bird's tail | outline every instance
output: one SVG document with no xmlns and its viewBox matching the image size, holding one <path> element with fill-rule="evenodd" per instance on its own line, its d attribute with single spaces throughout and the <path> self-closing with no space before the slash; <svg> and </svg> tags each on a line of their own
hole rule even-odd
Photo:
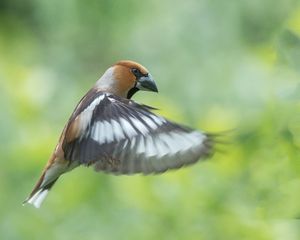
<svg viewBox="0 0 300 240">
<path fill-rule="evenodd" d="M 23 203 L 24 206 L 27 203 L 34 205 L 37 208 L 39 208 L 49 191 L 53 186 L 57 180 L 60 176 L 62 174 L 66 171 L 67 163 L 63 163 L 53 154 L 50 158 L 41 176 L 37 182 L 31 193 L 30 193 L 28 197 Z"/>
<path fill-rule="evenodd" d="M 51 181 L 45 184 L 46 180 L 45 178 L 47 170 L 45 171 L 44 171 L 42 175 L 36 184 L 32 191 L 28 197 L 23 203 L 24 206 L 27 203 L 34 205 L 37 208 L 39 208 L 46 197 L 49 191 L 56 181 L 57 181 L 58 177 Z"/>
</svg>

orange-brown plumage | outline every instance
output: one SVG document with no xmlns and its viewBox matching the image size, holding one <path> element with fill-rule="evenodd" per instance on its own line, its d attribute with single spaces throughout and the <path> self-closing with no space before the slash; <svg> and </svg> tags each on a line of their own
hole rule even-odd
<svg viewBox="0 0 300 240">
<path fill-rule="evenodd" d="M 127 68 L 128 69 L 136 68 L 140 70 L 142 74 L 147 74 L 148 72 L 148 71 L 145 67 L 140 64 L 133 61 L 127 60 L 123 60 L 121 61 L 120 61 L 114 64 L 114 66 L 123 66 Z"/>
<path fill-rule="evenodd" d="M 135 84 L 135 77 L 127 66 L 121 65 L 114 65 L 114 73 L 113 73 L 116 83 L 117 83 L 116 86 L 117 95 L 125 97 L 129 89 L 133 87 Z"/>
</svg>

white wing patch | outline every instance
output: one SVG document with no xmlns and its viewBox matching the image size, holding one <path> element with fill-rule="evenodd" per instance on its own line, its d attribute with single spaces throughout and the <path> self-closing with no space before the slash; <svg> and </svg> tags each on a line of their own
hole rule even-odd
<svg viewBox="0 0 300 240">
<path fill-rule="evenodd" d="M 91 136 L 92 138 L 100 144 L 103 144 L 105 141 L 105 136 L 106 132 L 104 123 L 102 122 L 96 122 L 93 127 L 92 129 Z"/>
<path fill-rule="evenodd" d="M 113 140 L 114 142 L 114 131 L 113 127 L 111 123 L 107 121 L 105 121 L 103 122 L 104 126 L 105 133 L 103 137 L 105 138 L 105 142 L 108 143 L 112 142 Z"/>
<path fill-rule="evenodd" d="M 105 98 L 106 94 L 103 94 L 98 97 L 79 115 L 77 117 L 79 121 L 79 125 L 80 131 L 81 133 L 85 131 L 88 125 L 90 124 L 93 112 L 97 105 Z"/>
<path fill-rule="evenodd" d="M 153 140 L 152 136 L 149 136 L 145 138 L 145 143 L 146 141 L 145 147 L 146 147 L 144 152 L 145 152 L 146 157 L 150 157 L 158 155 L 157 154 L 157 150 L 155 146 L 155 144 Z"/>
<path fill-rule="evenodd" d="M 124 133 L 123 132 L 122 126 L 115 120 L 113 120 L 111 121 L 112 127 L 113 125 L 115 139 L 118 141 L 124 139 L 125 137 Z"/>
<path fill-rule="evenodd" d="M 170 152 L 168 145 L 163 141 L 161 137 L 156 139 L 156 144 L 157 156 L 161 158 L 162 157 L 168 155 Z"/>
<path fill-rule="evenodd" d="M 141 154 L 145 152 L 146 148 L 145 143 L 145 138 L 143 137 L 141 137 L 140 140 L 137 145 L 137 149 L 136 150 L 137 154 Z"/>
<path fill-rule="evenodd" d="M 122 127 L 124 131 L 127 135 L 128 137 L 132 137 L 137 135 L 138 133 L 136 131 L 126 119 L 122 118 L 119 119 L 119 120 Z"/>
<path fill-rule="evenodd" d="M 126 140 L 126 143 L 124 145 L 127 145 L 128 141 L 130 142 L 130 150 L 136 152 L 136 154 L 143 154 L 147 157 L 155 157 L 153 156 L 162 157 L 167 155 L 172 156 L 179 152 L 185 152 L 190 150 L 195 147 L 198 147 L 203 144 L 203 142 L 206 138 L 204 134 L 195 131 L 189 133 L 183 132 L 179 132 L 161 133 L 155 136 L 148 135 L 143 137 L 134 137 L 129 140 Z M 123 145 L 123 149 L 126 147 Z"/>
<path fill-rule="evenodd" d="M 158 125 L 151 119 L 148 117 L 144 115 L 141 115 L 142 120 L 153 130 L 157 129 Z"/>
<path fill-rule="evenodd" d="M 105 120 L 103 121 L 99 121 L 95 122 L 92 128 L 91 133 L 91 137 L 100 144 L 106 143 L 110 143 L 114 141 L 120 141 L 126 139 L 126 137 L 131 138 L 138 136 L 140 132 L 143 136 L 147 136 L 150 132 L 150 130 L 154 130 L 158 128 L 158 126 L 150 117 L 143 116 L 143 120 L 147 125 L 147 126 L 140 120 L 134 117 L 129 118 L 130 121 L 122 117 L 118 119 L 114 119 L 109 122 Z M 162 121 L 159 122 L 162 123 Z"/>
<path fill-rule="evenodd" d="M 144 135 L 146 135 L 149 131 L 145 125 L 138 119 L 133 117 L 130 118 L 130 119 L 132 123 L 136 128 L 137 129 Z"/>
<path fill-rule="evenodd" d="M 151 157 L 155 156 L 162 157 L 167 155 L 171 156 L 176 154 L 179 152 L 184 152 L 189 150 L 202 144 L 206 137 L 204 134 L 196 131 L 190 132 L 174 131 L 151 134 L 151 130 L 156 130 L 167 121 L 164 118 L 153 115 L 145 115 L 139 114 L 141 120 L 131 115 L 128 120 L 123 117 L 109 121 L 104 120 L 95 122 L 91 131 L 91 137 L 100 144 L 109 143 L 116 141 L 127 140 L 122 147 L 124 149 L 129 143 L 129 149 L 137 154 L 143 154 L 147 157 Z"/>
<path fill-rule="evenodd" d="M 153 141 L 149 141 L 153 144 L 152 149 L 150 144 L 146 146 L 149 148 L 145 152 L 148 156 L 152 156 L 154 154 L 161 157 L 165 155 L 174 155 L 179 152 L 185 152 L 195 147 L 199 147 L 199 145 L 201 145 L 205 139 L 205 135 L 195 131 L 190 133 L 182 132 L 178 132 L 162 133 L 155 137 L 154 140 L 156 144 L 154 145 Z"/>
<path fill-rule="evenodd" d="M 140 133 L 145 136 L 149 134 L 150 130 L 154 130 L 165 123 L 167 123 L 165 119 L 161 117 L 153 115 L 144 115 L 140 113 L 139 116 L 142 120 L 130 115 L 129 119 L 125 119 L 123 116 L 118 119 L 113 119 L 109 121 L 104 120 L 95 122 L 91 130 L 91 137 L 100 144 L 106 143 L 110 143 L 116 140 L 119 141 L 127 138 L 125 137 L 131 138 L 136 136 Z M 89 104 L 82 113 L 77 116 L 79 123 L 80 132 L 83 133 L 91 122 L 92 116 L 95 109 L 101 102 L 105 98 L 109 99 L 109 101 L 113 102 L 117 101 L 115 99 L 106 94 L 102 94 Z"/>
<path fill-rule="evenodd" d="M 169 152 L 168 154 L 176 154 L 177 150 L 178 152 L 178 147 L 180 147 L 180 143 L 175 140 L 171 137 L 169 133 L 164 133 L 160 134 L 160 137 L 165 144 L 167 145 Z"/>
</svg>

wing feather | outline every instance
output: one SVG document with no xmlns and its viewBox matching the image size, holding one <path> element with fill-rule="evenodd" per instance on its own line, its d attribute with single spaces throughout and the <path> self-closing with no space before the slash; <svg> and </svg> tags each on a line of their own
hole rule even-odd
<svg viewBox="0 0 300 240">
<path fill-rule="evenodd" d="M 94 97 L 89 96 L 88 101 L 80 104 L 77 110 L 77 114 L 73 114 L 69 125 L 66 129 L 66 136 L 72 136 L 68 131 L 72 131 L 78 134 L 75 138 L 69 137 L 64 140 L 63 147 L 66 158 L 71 161 L 76 161 L 84 165 L 93 165 L 96 171 L 103 171 L 118 174 L 126 174 L 141 173 L 146 174 L 163 172 L 169 169 L 177 168 L 194 163 L 210 155 L 213 151 L 213 141 L 210 136 L 183 126 L 171 122 L 151 112 L 152 108 L 144 105 L 140 105 L 131 100 L 120 98 L 111 94 L 101 93 L 94 93 Z M 74 121 L 77 121 L 75 126 L 81 129 L 79 131 L 75 131 Z M 78 119 L 81 119 L 82 125 L 79 124 Z"/>
</svg>

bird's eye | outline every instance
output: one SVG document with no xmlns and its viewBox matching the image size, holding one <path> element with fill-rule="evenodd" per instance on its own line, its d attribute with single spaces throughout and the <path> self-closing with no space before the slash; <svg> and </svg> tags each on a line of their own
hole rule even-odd
<svg viewBox="0 0 300 240">
<path fill-rule="evenodd" d="M 140 77 L 138 76 L 142 75 L 140 71 L 141 70 L 135 69 L 137 68 L 132 68 L 131 70 L 133 74 L 137 77 Z"/>
</svg>

